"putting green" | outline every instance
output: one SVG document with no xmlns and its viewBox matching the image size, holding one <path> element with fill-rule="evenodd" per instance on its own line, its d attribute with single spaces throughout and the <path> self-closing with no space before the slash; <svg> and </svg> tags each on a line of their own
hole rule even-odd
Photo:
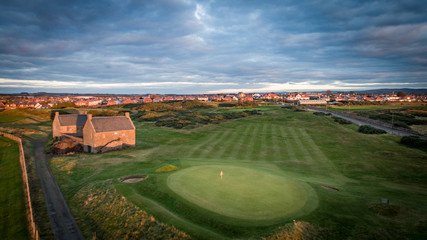
<svg viewBox="0 0 427 240">
<path fill-rule="evenodd" d="M 211 211 L 225 216 L 247 220 L 269 220 L 299 215 L 303 212 L 312 211 L 317 205 L 317 198 L 314 204 L 306 204 L 310 201 L 309 196 L 316 196 L 313 189 L 306 184 L 294 181 L 279 175 L 272 174 L 266 171 L 249 168 L 221 165 L 208 165 L 206 166 L 196 166 L 181 170 L 169 176 L 167 180 L 168 187 L 174 192 L 189 201 L 201 207 Z M 221 170 L 223 174 L 222 180 L 220 174 Z"/>
</svg>

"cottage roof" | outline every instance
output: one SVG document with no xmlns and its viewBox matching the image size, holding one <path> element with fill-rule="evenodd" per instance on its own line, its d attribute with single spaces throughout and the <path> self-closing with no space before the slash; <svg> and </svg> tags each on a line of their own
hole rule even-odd
<svg viewBox="0 0 427 240">
<path fill-rule="evenodd" d="M 60 125 L 63 126 L 84 126 L 86 122 L 87 118 L 87 115 L 75 114 L 67 114 L 63 115 L 60 115 L 58 116 Z"/>
<path fill-rule="evenodd" d="M 111 117 L 96 117 L 91 120 L 96 132 L 104 132 L 115 131 L 127 130 L 131 130 L 135 129 L 130 119 L 124 116 L 115 116 Z"/>
</svg>

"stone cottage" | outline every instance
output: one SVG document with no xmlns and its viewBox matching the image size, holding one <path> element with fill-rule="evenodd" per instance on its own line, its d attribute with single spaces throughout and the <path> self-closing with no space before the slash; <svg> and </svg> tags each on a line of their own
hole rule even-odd
<svg viewBox="0 0 427 240">
<path fill-rule="evenodd" d="M 129 116 L 129 113 L 125 113 L 125 116 L 98 117 L 94 117 L 90 114 L 80 114 L 60 115 L 56 112 L 53 124 L 53 137 L 67 137 L 75 140 L 81 143 L 85 152 L 93 152 L 91 153 L 103 152 L 128 146 L 135 146 L 135 128 Z"/>
<path fill-rule="evenodd" d="M 52 125 L 53 137 L 56 138 L 62 137 L 65 134 L 67 134 L 78 137 L 82 137 L 83 135 L 83 128 L 87 120 L 87 115 L 85 114 L 73 114 L 59 115 L 59 112 L 55 112 L 55 117 Z"/>
</svg>

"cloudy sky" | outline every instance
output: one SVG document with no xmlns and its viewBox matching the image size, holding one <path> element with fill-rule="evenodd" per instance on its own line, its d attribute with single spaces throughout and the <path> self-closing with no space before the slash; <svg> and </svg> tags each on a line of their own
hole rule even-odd
<svg viewBox="0 0 427 240">
<path fill-rule="evenodd" d="M 418 0 L 385 1 L 305 0 L 256 1 L 218 0 L 205 1 L 189 0 L 145 0 L 136 1 L 124 0 L 94 1 L 4 0 L 0 4 L 0 93 L 31 92 L 114 93 L 185 93 L 266 92 L 328 90 L 354 90 L 384 88 L 427 88 L 427 2 Z"/>
</svg>

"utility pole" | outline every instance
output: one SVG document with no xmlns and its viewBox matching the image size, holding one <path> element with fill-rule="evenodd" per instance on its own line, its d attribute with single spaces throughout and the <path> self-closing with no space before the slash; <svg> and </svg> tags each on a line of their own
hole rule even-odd
<svg viewBox="0 0 427 240">
<path fill-rule="evenodd" d="M 392 130 L 394 127 L 394 112 L 391 111 L 392 115 Z"/>
</svg>

